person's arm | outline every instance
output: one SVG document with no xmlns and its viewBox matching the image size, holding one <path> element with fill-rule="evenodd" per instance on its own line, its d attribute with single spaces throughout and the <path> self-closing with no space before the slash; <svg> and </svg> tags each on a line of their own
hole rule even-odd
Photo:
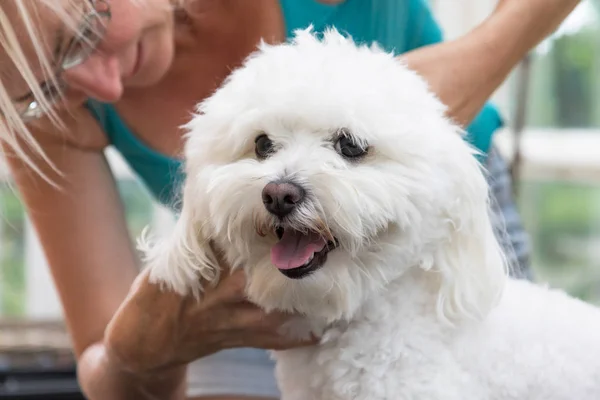
<svg viewBox="0 0 600 400">
<path fill-rule="evenodd" d="M 429 46 L 415 50 L 399 57 L 428 81 L 431 88 L 449 108 L 448 115 L 459 123 L 466 125 L 473 120 L 484 104 L 524 56 L 558 27 L 561 23 L 578 4 L 580 0 L 500 0 L 492 15 L 476 28 L 456 40 Z"/>
<path fill-rule="evenodd" d="M 58 177 L 41 161 L 40 166 L 60 187 L 55 189 L 14 157 L 8 157 L 12 173 L 40 238 L 63 306 L 78 363 L 78 379 L 89 400 L 183 400 L 186 392 L 185 372 L 187 363 L 227 348 L 250 347 L 269 349 L 283 349 L 314 344 L 315 340 L 300 341 L 284 337 L 278 328 L 291 316 L 279 313 L 267 314 L 245 299 L 245 276 L 242 270 L 224 275 L 218 284 L 205 290 L 201 300 L 164 290 L 158 285 L 149 283 L 146 271 L 139 274 L 118 192 L 108 165 L 101 151 L 105 144 L 83 139 L 84 135 L 104 139 L 103 135 L 86 114 L 70 131 L 79 133 L 75 138 L 69 138 L 69 132 L 36 134 L 47 155 L 64 176 Z M 236 397 L 219 398 L 225 400 L 242 400 Z M 207 396 L 201 400 L 216 400 Z"/>
<path fill-rule="evenodd" d="M 144 381 L 117 368 L 105 354 L 103 340 L 105 328 L 125 297 L 138 271 L 136 259 L 130 242 L 122 206 L 108 165 L 102 153 L 102 134 L 85 115 L 80 122 L 83 127 L 77 137 L 77 143 L 85 142 L 86 150 L 75 146 L 65 132 L 39 132 L 36 136 L 49 157 L 64 176 L 59 178 L 42 160 L 36 159 L 39 166 L 60 188 L 54 188 L 12 155 L 7 157 L 14 179 L 43 246 L 61 302 L 77 360 L 80 384 L 90 400 L 130 400 L 147 398 L 160 399 L 183 398 L 182 384 L 184 379 L 183 368 L 162 374 L 160 379 Z M 152 393 L 153 397 L 140 395 L 144 391 Z"/>
</svg>

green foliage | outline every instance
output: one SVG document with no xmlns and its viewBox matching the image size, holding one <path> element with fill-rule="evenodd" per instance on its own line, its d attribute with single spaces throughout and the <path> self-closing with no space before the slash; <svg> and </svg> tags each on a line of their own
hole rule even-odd
<svg viewBox="0 0 600 400">
<path fill-rule="evenodd" d="M 546 52 L 540 51 L 536 52 L 532 66 L 529 101 L 528 125 L 538 127 L 600 127 L 600 25 L 591 25 L 582 29 L 575 34 L 561 36 L 549 41 L 550 51 Z"/>
<path fill-rule="evenodd" d="M 0 244 L 0 308 L 2 315 L 13 317 L 22 315 L 25 307 L 25 283 L 24 258 L 25 218 L 21 201 L 14 189 L 4 183 L 0 188 L 0 214 L 2 218 L 2 225 L 0 229 L 2 240 Z"/>
<path fill-rule="evenodd" d="M 600 303 L 600 216 L 600 187 L 596 186 L 581 185 L 552 181 L 554 182 L 523 182 L 520 186 L 519 204 L 525 227 L 532 239 L 532 259 L 537 279 L 548 282 L 553 286 L 564 288 L 574 295 L 588 301 Z"/>
</svg>

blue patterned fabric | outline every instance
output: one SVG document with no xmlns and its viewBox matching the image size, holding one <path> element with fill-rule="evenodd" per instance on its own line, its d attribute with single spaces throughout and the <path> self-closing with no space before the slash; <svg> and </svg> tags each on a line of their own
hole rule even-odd
<svg viewBox="0 0 600 400">
<path fill-rule="evenodd" d="M 486 167 L 488 174 L 487 178 L 490 186 L 492 201 L 492 219 L 496 235 L 507 255 L 512 277 L 531 279 L 533 278 L 530 266 L 530 244 L 529 237 L 524 228 L 512 192 L 512 180 L 506 163 L 496 148 L 492 148 L 487 159 Z"/>
</svg>

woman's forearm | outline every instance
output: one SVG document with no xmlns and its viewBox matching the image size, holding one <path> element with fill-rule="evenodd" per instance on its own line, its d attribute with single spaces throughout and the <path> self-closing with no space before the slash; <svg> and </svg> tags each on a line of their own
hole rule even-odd
<svg viewBox="0 0 600 400">
<path fill-rule="evenodd" d="M 472 31 L 453 41 L 431 46 L 411 52 L 401 57 L 409 66 L 421 74 L 429 83 L 431 88 L 448 107 L 448 115 L 461 125 L 468 125 L 479 112 L 485 103 L 499 87 L 524 56 L 545 38 L 552 33 L 577 5 L 580 0 L 501 0 L 493 14 Z"/>
<path fill-rule="evenodd" d="M 557 28 L 577 5 L 580 0 L 501 0 L 492 15 L 478 27 L 463 38 L 465 48 L 470 52 L 473 59 L 479 58 L 478 71 L 466 72 L 465 79 L 470 74 L 472 81 L 471 86 L 472 94 L 471 99 L 465 99 L 461 105 L 455 109 L 453 117 L 459 121 L 467 123 L 473 119 L 487 100 L 505 80 L 510 73 L 526 55 Z"/>
<path fill-rule="evenodd" d="M 92 400 L 185 400 L 185 368 L 181 367 L 159 372 L 147 377 L 143 377 L 126 372 L 119 368 L 109 357 L 103 344 L 98 343 L 89 347 L 81 356 L 78 363 L 78 379 L 87 398 Z"/>
<path fill-rule="evenodd" d="M 578 4 L 581 0 L 501 0 L 493 14 L 479 27 L 471 33 L 475 36 L 480 36 L 482 41 L 487 47 L 485 54 L 490 60 L 490 65 L 496 65 L 497 74 L 506 74 L 530 51 L 557 28 Z"/>
<path fill-rule="evenodd" d="M 522 46 L 531 48 L 554 31 L 574 9 L 581 1 L 579 0 L 500 0 L 490 20 L 495 19 L 506 25 L 511 29 L 505 32 L 514 38 L 518 38 L 519 42 Z"/>
</svg>

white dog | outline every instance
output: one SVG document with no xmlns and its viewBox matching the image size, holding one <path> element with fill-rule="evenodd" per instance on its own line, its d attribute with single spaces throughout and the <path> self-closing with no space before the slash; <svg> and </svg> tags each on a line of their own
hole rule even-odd
<svg viewBox="0 0 600 400">
<path fill-rule="evenodd" d="M 560 292 L 508 278 L 504 258 L 489 220 L 488 187 L 481 167 L 458 127 L 444 117 L 445 108 L 418 76 L 381 49 L 356 45 L 351 39 L 331 29 L 320 39 L 309 30 L 299 32 L 291 43 L 273 46 L 263 44 L 211 97 L 202 103 L 187 128 L 186 173 L 182 212 L 173 234 L 148 248 L 146 253 L 152 279 L 180 292 L 201 294 L 197 278 L 219 279 L 219 268 L 209 245 L 212 240 L 233 267 L 246 268 L 248 298 L 268 310 L 286 310 L 306 315 L 306 323 L 323 337 L 318 346 L 274 353 L 277 363 L 277 376 L 284 400 L 516 399 L 523 400 L 551 399 L 572 400 L 600 399 L 600 311 Z"/>
</svg>

